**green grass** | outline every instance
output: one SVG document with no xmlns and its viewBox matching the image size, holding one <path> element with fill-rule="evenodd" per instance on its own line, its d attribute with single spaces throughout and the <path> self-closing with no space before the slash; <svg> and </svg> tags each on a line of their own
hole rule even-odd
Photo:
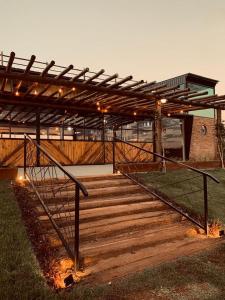
<svg viewBox="0 0 225 300">
<path fill-rule="evenodd" d="M 147 185 L 154 187 L 172 199 L 178 204 L 199 215 L 203 215 L 204 209 L 203 191 L 187 194 L 187 193 L 195 191 L 202 188 L 203 184 L 202 176 L 198 176 L 195 172 L 187 170 L 175 170 L 171 171 L 168 171 L 164 174 L 159 172 L 145 173 L 139 174 L 142 181 Z M 219 184 L 215 182 L 208 178 L 208 192 L 209 214 L 209 218 L 213 220 L 219 219 L 225 225 L 225 170 L 221 169 L 214 170 L 206 171 L 220 180 Z"/>
<path fill-rule="evenodd" d="M 225 287 L 225 246 L 224 244 L 212 252 L 197 256 L 185 258 L 148 270 L 114 282 L 110 285 L 91 286 L 87 286 L 80 284 L 72 289 L 58 293 L 54 292 L 51 288 L 46 285 L 30 243 L 25 228 L 21 219 L 20 210 L 15 199 L 9 182 L 5 181 L 0 181 L 0 283 L 0 300 L 10 300 L 15 299 L 19 300 L 34 299 L 71 299 L 90 300 L 97 299 L 101 300 L 146 299 L 224 299 Z"/>
</svg>

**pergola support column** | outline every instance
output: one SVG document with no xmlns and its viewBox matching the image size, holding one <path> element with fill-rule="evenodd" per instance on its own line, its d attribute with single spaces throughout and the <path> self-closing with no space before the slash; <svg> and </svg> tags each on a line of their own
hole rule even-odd
<svg viewBox="0 0 225 300">
<path fill-rule="evenodd" d="M 161 103 L 160 101 L 156 101 L 155 106 L 155 110 L 154 127 L 154 152 L 159 154 L 162 155 L 162 124 L 161 107 Z M 154 161 L 161 161 L 161 158 L 155 156 Z"/>
<path fill-rule="evenodd" d="M 39 109 L 36 113 L 36 140 L 38 145 L 40 145 L 40 114 Z M 38 168 L 40 165 L 40 150 L 37 146 L 36 155 L 36 164 Z"/>
</svg>

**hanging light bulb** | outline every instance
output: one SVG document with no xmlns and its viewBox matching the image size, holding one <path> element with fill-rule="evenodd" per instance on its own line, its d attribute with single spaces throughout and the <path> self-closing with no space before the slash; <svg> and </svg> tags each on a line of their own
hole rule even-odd
<svg viewBox="0 0 225 300">
<path fill-rule="evenodd" d="M 167 99 L 165 98 L 164 98 L 159 101 L 163 104 L 167 103 Z"/>
<path fill-rule="evenodd" d="M 16 91 L 15 95 L 18 96 L 19 96 L 19 91 Z"/>
<path fill-rule="evenodd" d="M 166 115 L 169 117 L 172 115 L 169 113 Z"/>
<path fill-rule="evenodd" d="M 180 110 L 180 113 L 183 114 L 185 112 L 182 110 Z"/>
<path fill-rule="evenodd" d="M 72 131 L 72 127 L 70 126 L 68 126 L 67 129 L 68 131 Z"/>
<path fill-rule="evenodd" d="M 135 116 L 138 114 L 135 112 L 132 114 Z"/>
</svg>

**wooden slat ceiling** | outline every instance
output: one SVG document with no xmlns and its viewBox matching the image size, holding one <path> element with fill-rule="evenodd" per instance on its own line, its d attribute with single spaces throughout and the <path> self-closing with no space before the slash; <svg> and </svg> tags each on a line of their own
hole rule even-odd
<svg viewBox="0 0 225 300">
<path fill-rule="evenodd" d="M 137 120 L 142 120 L 148 118 L 153 118 L 155 113 L 155 102 L 163 99 L 167 99 L 166 103 L 162 105 L 162 113 L 169 116 L 180 114 L 198 109 L 211 108 L 225 109 L 225 95 L 221 96 L 214 95 L 209 97 L 206 92 L 197 92 L 187 89 L 179 89 L 179 86 L 167 87 L 165 84 L 157 85 L 156 81 L 146 82 L 142 80 L 138 81 L 133 80 L 132 76 L 128 76 L 124 78 L 119 78 L 118 74 L 107 75 L 103 69 L 96 72 L 92 72 L 87 68 L 80 70 L 71 65 L 64 67 L 56 65 L 54 61 L 48 63 L 38 62 L 33 54 L 29 59 L 25 59 L 16 57 L 14 51 L 9 55 L 2 55 L 2 65 L 0 65 L 0 105 L 1 109 L 0 120 L 2 122 L 22 123 L 28 125 L 35 124 L 36 112 L 40 112 L 42 125 L 53 125 L 68 124 L 75 125 L 80 120 L 90 120 L 84 125 L 92 127 L 101 126 L 104 115 L 107 120 L 108 127 Z"/>
</svg>

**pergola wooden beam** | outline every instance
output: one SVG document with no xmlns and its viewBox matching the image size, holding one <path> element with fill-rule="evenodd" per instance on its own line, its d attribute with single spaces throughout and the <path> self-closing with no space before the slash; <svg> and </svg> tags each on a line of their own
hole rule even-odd
<svg viewBox="0 0 225 300">
<path fill-rule="evenodd" d="M 15 58 L 15 53 L 13 52 L 11 52 L 10 55 L 7 66 L 5 72 L 6 74 L 9 73 L 12 67 L 13 62 Z M 7 79 L 7 77 L 3 77 L 3 83 L 2 81 L 1 91 L 4 91 Z"/>
<path fill-rule="evenodd" d="M 92 81 L 104 73 L 105 71 L 106 70 L 102 69 L 100 71 L 96 73 L 92 76 L 86 80 L 85 79 L 84 83 L 88 83 Z"/>
<path fill-rule="evenodd" d="M 79 73 L 77 75 L 70 79 L 71 82 L 74 82 L 82 76 L 86 74 L 89 70 L 89 68 L 86 68 L 84 69 Z"/>
<path fill-rule="evenodd" d="M 42 71 L 40 75 L 41 77 L 45 77 L 50 69 L 55 65 L 55 61 L 53 60 L 48 64 L 47 65 L 43 71 Z"/>
<path fill-rule="evenodd" d="M 95 85 L 97 86 L 101 86 L 114 79 L 118 78 L 118 74 L 116 73 L 117 74 L 113 74 L 113 75 L 108 77 L 100 82 Z"/>
<path fill-rule="evenodd" d="M 73 65 L 72 64 L 70 65 L 59 73 L 55 78 L 55 80 L 57 80 L 61 78 L 67 73 L 71 70 L 73 69 Z"/>
</svg>

